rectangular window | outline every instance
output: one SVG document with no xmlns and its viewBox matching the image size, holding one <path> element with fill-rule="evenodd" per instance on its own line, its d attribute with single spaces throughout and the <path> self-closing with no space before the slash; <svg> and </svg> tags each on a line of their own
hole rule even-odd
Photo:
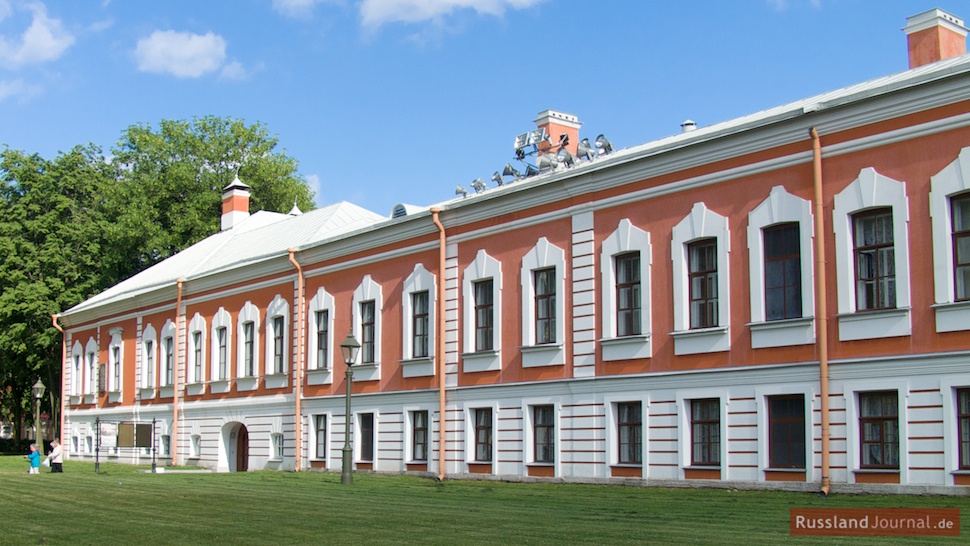
<svg viewBox="0 0 970 546">
<path fill-rule="evenodd" d="M 688 245 L 689 266 L 690 328 L 695 329 L 713 327 L 718 325 L 717 243 L 716 239 L 706 239 Z"/>
<path fill-rule="evenodd" d="M 73 358 L 74 362 L 72 384 L 72 394 L 77 395 L 82 394 L 81 383 L 82 368 L 80 355 L 74 355 Z"/>
<path fill-rule="evenodd" d="M 475 460 L 481 462 L 488 462 L 492 461 L 492 408 L 480 408 L 474 410 L 475 444 Z"/>
<path fill-rule="evenodd" d="M 317 346 L 316 365 L 317 369 L 327 369 L 329 366 L 328 352 L 329 353 L 328 343 L 329 333 L 329 310 L 316 311 L 316 336 Z"/>
<path fill-rule="evenodd" d="M 375 340 L 375 301 L 360 302 L 361 332 L 361 345 L 360 354 L 362 363 L 372 363 L 376 362 L 376 356 L 375 351 L 376 347 Z"/>
<path fill-rule="evenodd" d="M 898 397 L 896 391 L 859 393 L 860 417 L 861 452 L 861 468 L 892 469 L 899 469 L 898 405 Z"/>
<path fill-rule="evenodd" d="M 617 403 L 618 462 L 619 464 L 642 465 L 642 408 L 640 402 Z"/>
<path fill-rule="evenodd" d="M 533 406 L 533 426 L 534 458 L 536 463 L 553 463 L 555 460 L 555 441 L 554 408 L 551 404 L 541 406 Z"/>
<path fill-rule="evenodd" d="M 641 298 L 640 292 L 641 288 L 640 284 L 641 276 L 639 251 L 615 256 L 617 332 L 617 336 L 641 335 L 641 310 L 640 306 Z"/>
<path fill-rule="evenodd" d="M 474 282 L 473 286 L 474 290 L 475 312 L 475 351 L 490 351 L 494 349 L 493 332 L 493 279 L 488 279 Z"/>
<path fill-rule="evenodd" d="M 800 318 L 802 314 L 800 240 L 800 229 L 798 223 L 787 223 L 763 229 L 764 240 L 765 310 L 767 320 L 778 320 Z"/>
<path fill-rule="evenodd" d="M 719 411 L 721 402 L 717 399 L 691 400 L 691 413 L 690 418 L 692 447 L 691 464 L 702 466 L 720 466 L 720 418 Z"/>
<path fill-rule="evenodd" d="M 412 459 L 416 461 L 426 461 L 428 457 L 428 411 L 411 411 L 412 427 Z"/>
<path fill-rule="evenodd" d="M 315 418 L 315 437 L 316 441 L 315 456 L 318 459 L 326 459 L 327 455 L 327 415 L 317 415 Z"/>
<path fill-rule="evenodd" d="M 555 268 L 547 268 L 533 271 L 534 278 L 535 304 L 535 344 L 556 343 L 556 281 Z"/>
<path fill-rule="evenodd" d="M 429 356 L 429 295 L 428 291 L 411 293 L 412 313 L 412 358 L 423 358 Z"/>
<path fill-rule="evenodd" d="M 891 209 L 880 209 L 856 214 L 853 218 L 856 285 L 856 300 L 857 310 L 891 309 L 896 307 L 895 266 L 893 220 Z"/>
<path fill-rule="evenodd" d="M 93 394 L 97 386 L 95 383 L 96 379 L 95 372 L 95 352 L 87 352 L 88 370 L 87 380 L 88 384 L 88 392 Z"/>
<path fill-rule="evenodd" d="M 154 377 L 155 365 L 154 358 L 155 354 L 154 347 L 154 340 L 149 340 L 145 342 L 145 349 L 146 353 L 145 358 L 145 386 L 149 388 L 154 387 Z"/>
<path fill-rule="evenodd" d="M 194 356 L 194 378 L 196 382 L 203 382 L 203 373 L 202 369 L 203 359 L 202 334 L 200 330 L 192 333 L 193 338 Z"/>
<path fill-rule="evenodd" d="M 278 459 L 282 459 L 284 455 L 284 439 L 282 434 L 278 433 L 274 433 L 271 438 L 272 440 L 273 454 L 273 458 Z"/>
<path fill-rule="evenodd" d="M 951 205 L 953 256 L 955 287 L 955 300 L 960 301 L 970 300 L 970 193 L 951 198 Z"/>
<path fill-rule="evenodd" d="M 274 373 L 279 374 L 284 373 L 284 320 L 282 316 L 273 317 L 273 327 L 274 343 L 273 347 L 274 369 Z"/>
<path fill-rule="evenodd" d="M 173 385 L 174 381 L 174 339 L 171 337 L 164 338 L 165 354 L 165 362 L 164 385 L 167 386 Z"/>
<path fill-rule="evenodd" d="M 805 419 L 804 395 L 784 395 L 768 397 L 769 457 L 769 467 L 774 468 L 795 468 L 802 469 L 806 468 Z"/>
<path fill-rule="evenodd" d="M 957 416 L 959 455 L 959 466 L 960 470 L 970 470 L 970 388 L 957 389 Z"/>
<path fill-rule="evenodd" d="M 359 415 L 361 441 L 360 442 L 360 453 L 361 461 L 374 461 L 374 415 L 371 413 L 363 413 Z"/>
<path fill-rule="evenodd" d="M 116 347 L 112 347 L 112 391 L 121 391 L 121 364 L 120 347 L 114 346 Z"/>
<path fill-rule="evenodd" d="M 216 331 L 218 346 L 218 355 L 219 379 L 224 380 L 228 378 L 227 373 L 227 341 L 228 332 L 226 327 L 218 327 Z"/>
<path fill-rule="evenodd" d="M 255 344 L 254 335 L 255 329 L 254 322 L 248 321 L 243 324 L 244 344 L 244 377 L 253 377 L 255 374 Z"/>
</svg>

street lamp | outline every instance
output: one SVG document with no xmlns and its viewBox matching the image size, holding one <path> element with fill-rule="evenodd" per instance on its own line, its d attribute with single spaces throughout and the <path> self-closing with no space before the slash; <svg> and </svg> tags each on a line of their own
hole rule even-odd
<svg viewBox="0 0 970 546">
<path fill-rule="evenodd" d="M 351 413 L 351 398 L 353 371 L 352 367 L 356 361 L 360 345 L 351 331 L 346 338 L 340 345 L 342 356 L 347 367 L 346 374 L 345 443 L 342 452 L 342 473 L 341 480 L 342 484 L 348 485 L 353 483 L 352 464 Z"/>
<path fill-rule="evenodd" d="M 40 411 L 40 406 L 41 400 L 45 394 L 46 388 L 39 378 L 32 388 L 32 393 L 35 403 L 35 442 L 40 453 L 44 454 L 45 452 L 43 444 L 43 436 L 41 428 Z"/>
</svg>

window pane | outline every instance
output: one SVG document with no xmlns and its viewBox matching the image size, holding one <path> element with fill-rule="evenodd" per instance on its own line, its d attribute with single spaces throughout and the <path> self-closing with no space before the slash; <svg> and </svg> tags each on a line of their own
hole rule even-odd
<svg viewBox="0 0 970 546">
<path fill-rule="evenodd" d="M 857 310 L 863 310 L 894 308 L 896 304 L 894 249 L 893 243 L 892 214 L 891 209 L 878 209 L 857 214 L 853 218 L 855 249 L 856 300 Z"/>
<path fill-rule="evenodd" d="M 475 351 L 487 351 L 492 350 L 494 345 L 493 338 L 493 283 L 492 279 L 478 281 L 474 283 L 475 312 Z"/>
</svg>

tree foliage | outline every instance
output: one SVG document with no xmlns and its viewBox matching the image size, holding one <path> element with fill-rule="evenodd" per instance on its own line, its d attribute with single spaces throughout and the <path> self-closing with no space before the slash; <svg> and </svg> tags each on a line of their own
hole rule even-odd
<svg viewBox="0 0 970 546">
<path fill-rule="evenodd" d="M 51 315 L 67 309 L 220 230 L 222 189 L 237 176 L 252 188 L 251 210 L 288 211 L 295 204 L 305 211 L 313 208 L 313 194 L 297 171 L 297 161 L 275 150 L 278 142 L 261 124 L 247 125 L 239 120 L 205 116 L 191 121 L 162 121 L 156 130 L 146 125 L 129 126 L 108 157 L 95 145 L 79 146 L 50 160 L 10 148 L 0 151 L 0 379 L 6 395 L 0 398 L 4 416 L 20 423 L 23 412 L 30 410 L 30 386 L 40 377 L 48 387 L 50 409 L 59 408 L 61 335 L 52 325 Z"/>
</svg>

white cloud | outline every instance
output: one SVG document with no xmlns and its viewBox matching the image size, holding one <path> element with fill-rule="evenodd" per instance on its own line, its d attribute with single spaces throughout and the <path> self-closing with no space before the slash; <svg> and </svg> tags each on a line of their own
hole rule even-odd
<svg viewBox="0 0 970 546">
<path fill-rule="evenodd" d="M 40 89 L 38 86 L 27 84 L 21 79 L 15 79 L 17 80 L 7 81 L 0 80 L 0 102 L 9 98 L 18 97 L 22 99 L 26 99 L 39 93 Z"/>
<path fill-rule="evenodd" d="M 49 18 L 44 4 L 38 3 L 28 3 L 16 8 L 28 10 L 32 13 L 31 23 L 20 36 L 12 40 L 0 34 L 0 65 L 15 68 L 26 65 L 56 60 L 74 43 L 74 37 L 64 29 L 60 20 Z M 5 1 L 0 1 L 0 21 L 12 16 L 15 8 Z"/>
<path fill-rule="evenodd" d="M 273 0 L 272 5 L 274 10 L 286 16 L 295 18 L 309 16 L 313 9 L 318 4 L 331 3 L 335 3 L 339 0 Z"/>
<path fill-rule="evenodd" d="M 321 192 L 321 181 L 319 175 L 313 174 L 306 176 L 306 181 L 308 186 L 314 195 L 314 199 L 316 206 L 320 207 L 323 202 Z"/>
<path fill-rule="evenodd" d="M 236 61 L 228 63 L 224 65 L 219 75 L 223 78 L 233 80 L 244 80 L 248 78 L 248 74 L 242 64 Z"/>
<path fill-rule="evenodd" d="M 457 10 L 470 9 L 479 14 L 496 16 L 500 16 L 508 9 L 523 9 L 539 4 L 545 0 L 363 0 L 360 9 L 363 26 L 373 28 L 379 27 L 385 24 L 396 22 L 413 23 L 431 20 L 436 20 L 448 15 Z"/>
<path fill-rule="evenodd" d="M 203 35 L 170 31 L 155 31 L 148 37 L 138 41 L 134 54 L 140 70 L 155 73 L 168 73 L 181 78 L 194 78 L 221 69 L 226 58 L 226 41 L 220 36 L 210 32 Z"/>
</svg>

